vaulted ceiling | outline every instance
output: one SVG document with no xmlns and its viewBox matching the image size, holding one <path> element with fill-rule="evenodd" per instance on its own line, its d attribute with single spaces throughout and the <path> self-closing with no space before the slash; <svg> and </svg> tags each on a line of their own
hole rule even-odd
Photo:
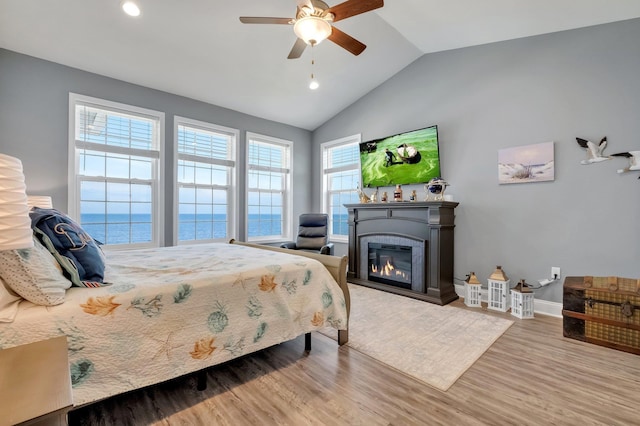
<svg viewBox="0 0 640 426">
<path fill-rule="evenodd" d="M 238 16 L 295 17 L 296 0 L 138 0 L 142 10 L 141 16 L 133 19 L 122 12 L 118 0 L 0 0 L 0 47 L 129 82 L 180 95 L 309 130 L 313 130 L 421 56 L 429 53 L 640 17 L 640 0 L 386 0 L 383 8 L 334 23 L 336 27 L 367 45 L 367 49 L 357 57 L 328 40 L 311 49 L 307 48 L 299 59 L 289 60 L 287 56 L 296 38 L 290 25 L 246 25 L 239 22 Z M 320 88 L 313 92 L 309 88 L 312 54 L 315 60 L 314 72 L 320 83 Z M 341 2 L 328 0 L 330 7 Z"/>
</svg>

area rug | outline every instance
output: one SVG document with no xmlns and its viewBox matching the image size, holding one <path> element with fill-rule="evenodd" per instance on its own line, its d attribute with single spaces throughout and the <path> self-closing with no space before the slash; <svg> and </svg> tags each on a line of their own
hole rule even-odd
<svg viewBox="0 0 640 426">
<path fill-rule="evenodd" d="M 512 325 L 513 321 L 482 313 L 449 306 L 442 306 L 349 283 L 351 298 L 351 314 L 348 346 L 428 384 L 444 392 Z M 337 331 L 327 328 L 320 332 L 336 340 Z"/>
</svg>

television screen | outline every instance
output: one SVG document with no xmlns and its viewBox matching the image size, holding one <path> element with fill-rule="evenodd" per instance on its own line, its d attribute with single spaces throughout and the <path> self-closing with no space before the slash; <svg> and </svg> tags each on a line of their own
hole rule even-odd
<svg viewBox="0 0 640 426">
<path fill-rule="evenodd" d="M 435 177 L 440 177 L 440 165 L 437 127 L 435 125 L 421 129 L 402 133 L 380 139 L 360 143 L 360 156 L 362 187 L 393 186 L 399 184 L 408 184 L 425 183 Z"/>
</svg>

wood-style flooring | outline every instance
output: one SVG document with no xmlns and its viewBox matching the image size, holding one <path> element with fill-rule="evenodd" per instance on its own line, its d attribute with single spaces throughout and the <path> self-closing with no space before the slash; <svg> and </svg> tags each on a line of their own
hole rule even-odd
<svg viewBox="0 0 640 426">
<path fill-rule="evenodd" d="M 195 377 L 186 377 L 116 397 L 75 410 L 70 415 L 70 424 L 95 425 L 468 425 L 640 425 L 640 356 L 564 338 L 561 319 L 543 316 L 522 321 L 508 314 L 484 310 L 487 315 L 497 315 L 514 320 L 514 325 L 446 392 L 439 391 L 348 347 L 338 347 L 335 341 L 318 333 L 313 333 L 313 349 L 305 354 L 303 337 L 210 369 L 207 376 L 208 389 L 197 392 Z M 461 301 L 454 301 L 453 306 L 468 309 Z"/>
</svg>

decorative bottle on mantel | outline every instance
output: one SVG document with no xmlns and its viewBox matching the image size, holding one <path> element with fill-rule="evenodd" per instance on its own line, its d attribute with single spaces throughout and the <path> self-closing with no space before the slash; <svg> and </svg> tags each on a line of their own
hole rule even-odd
<svg viewBox="0 0 640 426">
<path fill-rule="evenodd" d="M 403 201 L 403 194 L 402 189 L 400 184 L 398 184 L 395 189 L 394 192 L 394 201 L 399 202 Z"/>
<path fill-rule="evenodd" d="M 377 186 L 375 190 L 370 197 L 371 202 L 374 203 L 378 202 L 378 188 Z"/>
</svg>

